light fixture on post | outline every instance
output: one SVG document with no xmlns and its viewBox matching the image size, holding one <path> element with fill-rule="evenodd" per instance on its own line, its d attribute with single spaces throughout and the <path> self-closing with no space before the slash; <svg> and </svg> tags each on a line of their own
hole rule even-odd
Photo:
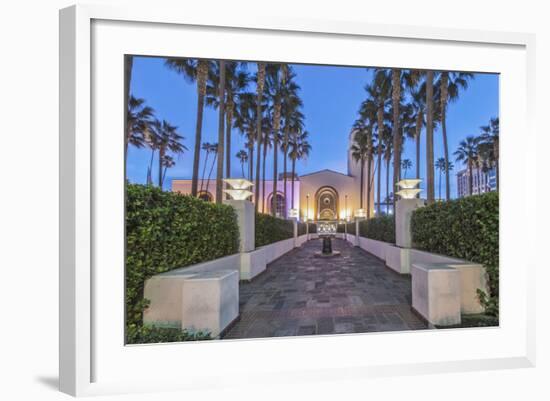
<svg viewBox="0 0 550 401">
<path fill-rule="evenodd" d="M 395 193 L 403 199 L 414 199 L 421 191 L 421 189 L 417 188 L 421 181 L 420 179 L 404 179 L 395 184 L 401 189 Z"/>
<path fill-rule="evenodd" d="M 250 197 L 254 193 L 247 189 L 253 185 L 253 183 L 245 179 L 233 179 L 229 178 L 227 179 L 223 179 L 223 182 L 229 185 L 232 189 L 223 190 L 223 192 L 228 194 L 233 200 L 245 200 Z"/>
<path fill-rule="evenodd" d="M 291 218 L 297 218 L 299 217 L 299 213 L 298 210 L 299 209 L 293 208 L 289 210 L 289 212 L 288 216 Z"/>
<path fill-rule="evenodd" d="M 366 210 L 362 208 L 360 209 L 355 210 L 354 216 L 357 218 L 365 218 L 366 216 Z"/>
</svg>

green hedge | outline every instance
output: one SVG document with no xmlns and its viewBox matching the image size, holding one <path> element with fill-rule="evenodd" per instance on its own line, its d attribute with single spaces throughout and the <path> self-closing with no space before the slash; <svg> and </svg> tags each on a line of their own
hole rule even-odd
<svg viewBox="0 0 550 401">
<path fill-rule="evenodd" d="M 307 232 L 307 223 L 302 222 L 298 222 L 298 236 L 305 235 Z"/>
<path fill-rule="evenodd" d="M 132 340 L 131 332 L 139 331 L 142 323 L 142 313 L 149 301 L 143 298 L 143 289 L 146 279 L 156 274 L 236 253 L 239 245 L 239 232 L 236 215 L 232 207 L 206 202 L 202 200 L 172 192 L 165 192 L 155 187 L 132 184 L 128 184 L 126 196 L 126 304 L 127 340 Z"/>
<path fill-rule="evenodd" d="M 479 294 L 488 309 L 488 313 L 498 314 L 498 276 L 499 254 L 499 196 L 496 191 L 484 194 L 471 196 L 446 202 L 439 202 L 414 211 L 411 223 L 413 242 L 415 248 L 459 258 L 483 264 L 486 268 L 489 278 L 489 286 L 490 294 Z"/>
<path fill-rule="evenodd" d="M 360 236 L 371 239 L 381 241 L 392 243 L 395 243 L 395 221 L 393 215 L 380 215 L 382 216 L 373 217 L 367 220 L 364 220 L 359 223 L 359 230 Z"/>
<path fill-rule="evenodd" d="M 268 214 L 256 213 L 255 220 L 255 246 L 259 247 L 283 240 L 288 239 L 293 237 L 293 222 L 290 220 L 286 220 L 274 217 Z"/>
<path fill-rule="evenodd" d="M 307 223 L 309 226 L 309 232 L 310 234 L 315 233 L 317 233 L 317 225 L 314 223 Z"/>
</svg>

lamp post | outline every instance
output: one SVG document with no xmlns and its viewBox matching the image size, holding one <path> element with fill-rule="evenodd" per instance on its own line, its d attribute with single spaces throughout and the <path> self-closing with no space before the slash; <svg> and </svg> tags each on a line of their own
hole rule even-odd
<svg viewBox="0 0 550 401">
<path fill-rule="evenodd" d="M 310 193 L 306 194 L 306 214 L 305 218 L 306 224 L 306 234 L 308 234 L 308 241 L 309 239 L 309 194 Z"/>
<path fill-rule="evenodd" d="M 348 215 L 347 202 L 348 196 L 349 195 L 345 194 L 345 208 L 344 212 L 345 228 L 345 233 L 347 236 L 347 229 Z"/>
</svg>

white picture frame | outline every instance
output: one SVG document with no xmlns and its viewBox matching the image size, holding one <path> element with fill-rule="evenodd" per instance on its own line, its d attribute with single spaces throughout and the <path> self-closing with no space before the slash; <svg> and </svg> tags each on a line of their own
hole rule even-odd
<svg viewBox="0 0 550 401">
<path fill-rule="evenodd" d="M 298 380 L 325 380 L 352 376 L 359 379 L 364 377 L 533 366 L 535 360 L 533 274 L 535 263 L 528 242 L 533 240 L 528 221 L 535 221 L 536 212 L 521 189 L 533 184 L 534 177 L 526 172 L 535 170 L 535 160 L 516 148 L 515 163 L 506 157 L 514 147 L 506 133 L 518 129 L 534 139 L 534 35 L 375 24 L 360 21 L 297 20 L 291 18 L 262 17 L 240 21 L 238 17 L 217 15 L 188 15 L 184 10 L 151 7 L 113 8 L 105 5 L 81 5 L 60 10 L 60 390 L 75 396 L 170 389 L 204 389 L 216 386 L 246 386 L 238 381 L 238 376 L 261 383 L 276 380 L 283 383 Z M 105 60 L 125 47 L 123 31 L 131 29 L 136 32 L 148 30 L 143 48 L 127 42 L 127 53 L 168 55 L 170 44 L 154 50 L 155 38 L 192 28 L 193 35 L 200 35 L 205 52 L 212 51 L 221 58 L 269 59 L 269 55 L 255 53 L 252 46 L 237 50 L 224 45 L 216 48 L 214 35 L 242 35 L 243 39 L 258 34 L 273 40 L 272 57 L 276 57 L 278 40 L 293 40 L 295 48 L 288 46 L 289 62 L 299 57 L 330 63 L 330 56 L 306 55 L 304 42 L 339 40 L 344 55 L 349 40 L 354 46 L 436 46 L 450 60 L 434 66 L 430 59 L 399 67 L 458 69 L 478 65 L 466 52 L 475 51 L 477 55 L 492 50 L 495 56 L 485 64 L 497 67 L 477 71 L 501 72 L 501 327 L 487 329 L 457 329 L 433 334 L 433 331 L 123 347 L 116 351 L 120 338 L 111 333 L 111 327 L 105 322 L 113 321 L 112 333 L 119 333 L 123 304 L 118 305 L 112 316 L 104 317 L 108 295 L 119 289 L 124 277 L 116 276 L 111 288 L 104 288 L 106 277 L 93 269 L 109 258 L 120 261 L 121 171 L 113 174 L 112 181 L 102 179 L 117 159 L 118 146 L 105 150 L 104 142 L 94 137 L 93 128 L 103 123 L 94 121 L 102 112 L 93 96 L 103 96 L 105 87 L 92 85 L 92 80 L 108 82 L 117 88 L 123 69 L 113 71 L 113 82 L 95 57 Z M 184 376 L 166 374 L 176 355 L 185 355 L 189 364 L 198 368 Z M 118 228 L 109 235 L 113 248 L 102 248 L 96 241 L 108 220 Z M 407 349 L 402 340 L 431 345 L 436 351 L 426 350 L 426 359 Z M 114 115 L 101 121 L 116 122 L 116 113 L 123 113 L 122 101 L 103 99 Z M 385 344 L 394 344 L 393 355 L 374 352 Z M 263 365 L 253 355 L 269 355 L 271 366 Z M 143 361 L 143 376 L 130 369 L 137 361 Z M 105 213 L 104 202 L 117 204 L 114 214 Z M 166 360 L 166 372 L 155 372 L 152 367 Z M 372 347 L 368 361 L 361 352 L 344 352 Z M 458 62 L 449 55 L 466 51 L 465 58 Z M 299 360 L 286 361 L 284 355 L 303 356 Z M 232 367 L 215 357 L 232 358 Z M 442 352 L 444 343 L 453 344 L 448 353 Z M 99 153 L 108 166 L 101 166 L 97 162 Z M 364 65 L 359 56 L 349 64 Z M 315 358 L 322 349 L 325 362 Z M 389 56 L 383 66 L 393 66 Z M 111 65 L 122 65 L 122 58 Z"/>
</svg>

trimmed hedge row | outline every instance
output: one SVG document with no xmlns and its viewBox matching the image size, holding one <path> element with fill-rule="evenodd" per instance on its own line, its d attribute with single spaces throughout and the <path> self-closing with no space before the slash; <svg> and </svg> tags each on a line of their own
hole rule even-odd
<svg viewBox="0 0 550 401">
<path fill-rule="evenodd" d="M 317 225 L 314 223 L 307 223 L 309 226 L 309 232 L 310 234 L 317 233 Z"/>
<path fill-rule="evenodd" d="M 126 307 L 127 341 L 139 338 L 141 334 L 134 332 L 142 327 L 142 314 L 149 301 L 143 298 L 144 283 L 147 279 L 156 274 L 236 253 L 239 246 L 239 232 L 236 215 L 232 207 L 210 203 L 199 199 L 172 192 L 165 192 L 156 187 L 131 184 L 127 184 L 126 201 Z"/>
<path fill-rule="evenodd" d="M 411 223 L 413 242 L 415 248 L 464 259 L 482 264 L 486 267 L 489 278 L 490 297 L 480 293 L 480 297 L 489 309 L 489 313 L 498 314 L 498 276 L 499 254 L 499 196 L 497 192 L 492 192 L 484 194 L 471 196 L 460 199 L 436 203 L 414 211 Z"/>
<path fill-rule="evenodd" d="M 298 222 L 298 236 L 301 236 L 306 234 L 307 232 L 307 223 L 302 222 Z"/>
<path fill-rule="evenodd" d="M 255 218 L 255 246 L 259 247 L 283 240 L 288 239 L 293 237 L 293 222 L 290 220 L 286 220 L 274 217 L 268 214 L 256 213 Z"/>
<path fill-rule="evenodd" d="M 380 215 L 382 216 L 373 217 L 367 220 L 360 221 L 359 226 L 359 232 L 360 236 L 371 239 L 391 243 L 395 243 L 395 221 L 393 215 Z"/>
</svg>

